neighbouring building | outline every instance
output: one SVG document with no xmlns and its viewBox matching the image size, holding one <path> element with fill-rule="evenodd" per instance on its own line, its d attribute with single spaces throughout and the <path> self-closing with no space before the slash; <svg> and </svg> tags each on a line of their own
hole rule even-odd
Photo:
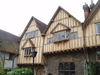
<svg viewBox="0 0 100 75">
<path fill-rule="evenodd" d="M 11 70 L 15 68 L 17 68 L 17 62 L 18 48 L 19 50 L 18 45 L 19 37 L 12 34 L 8 32 L 4 31 L 0 29 L 0 60 L 3 64 L 4 69 L 7 70 Z"/>
<path fill-rule="evenodd" d="M 59 6 L 49 23 L 48 26 L 36 19 L 37 18 L 32 17 L 25 29 L 21 37 L 20 38 L 20 47 L 19 52 L 20 54 L 18 58 L 18 66 L 21 67 L 25 67 L 32 68 L 33 59 L 32 58 L 30 54 L 30 53 L 32 50 L 36 50 L 37 51 L 37 55 L 35 58 L 35 75 L 85 75 L 83 74 L 88 75 L 87 66 L 88 68 L 88 62 L 91 61 L 100 63 L 100 0 L 96 3 L 96 5 L 94 4 L 92 0 L 91 0 L 91 4 L 89 7 L 85 2 L 85 6 L 84 4 L 83 7 L 85 19 L 84 23 L 82 23 L 73 16 L 67 11 L 63 9 L 63 8 Z M 42 30 L 44 31 L 41 31 Z"/>
</svg>

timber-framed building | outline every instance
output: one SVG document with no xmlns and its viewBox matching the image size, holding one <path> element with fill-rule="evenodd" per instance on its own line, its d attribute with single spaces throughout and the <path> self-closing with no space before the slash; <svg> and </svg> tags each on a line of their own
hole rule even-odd
<svg viewBox="0 0 100 75">
<path fill-rule="evenodd" d="M 87 62 L 91 61 L 100 63 L 100 24 L 100 0 L 98 0 L 98 1 L 95 6 L 92 0 L 91 3 L 90 8 L 86 3 L 83 7 L 85 19 L 84 23 L 82 23 L 73 16 L 68 12 L 61 7 L 59 6 L 49 23 L 48 25 L 45 24 L 34 17 L 31 18 L 23 33 L 20 38 L 20 45 L 19 50 L 20 54 L 18 58 L 18 62 L 17 62 L 19 67 L 25 67 L 32 68 L 33 59 L 32 58 L 30 55 L 30 52 L 35 49 L 38 52 L 36 57 L 35 58 L 35 75 L 83 75 L 84 73 L 87 74 L 87 70 L 86 72 L 88 66 Z"/>
</svg>

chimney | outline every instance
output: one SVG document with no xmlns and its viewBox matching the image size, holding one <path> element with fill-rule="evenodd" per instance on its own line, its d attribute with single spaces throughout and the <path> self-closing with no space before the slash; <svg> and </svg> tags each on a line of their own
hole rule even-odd
<svg viewBox="0 0 100 75">
<path fill-rule="evenodd" d="M 91 0 L 90 9 L 92 10 L 95 5 L 93 2 L 93 0 Z"/>
<path fill-rule="evenodd" d="M 85 19 L 87 18 L 90 12 L 90 8 L 89 7 L 86 3 L 86 1 L 84 6 L 83 4 L 83 7 Z"/>
</svg>

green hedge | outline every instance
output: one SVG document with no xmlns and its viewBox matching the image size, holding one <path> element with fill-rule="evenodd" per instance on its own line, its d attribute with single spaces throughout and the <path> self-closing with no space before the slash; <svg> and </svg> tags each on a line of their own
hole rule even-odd
<svg viewBox="0 0 100 75">
<path fill-rule="evenodd" d="M 31 69 L 27 68 L 21 68 L 19 69 L 14 69 L 8 72 L 7 71 L 7 75 L 32 75 L 33 73 Z"/>
</svg>

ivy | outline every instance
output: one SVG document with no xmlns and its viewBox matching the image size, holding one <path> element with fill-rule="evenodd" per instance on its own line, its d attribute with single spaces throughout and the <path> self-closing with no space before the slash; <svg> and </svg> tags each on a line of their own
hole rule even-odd
<svg viewBox="0 0 100 75">
<path fill-rule="evenodd" d="M 90 62 L 87 64 L 89 65 L 88 69 L 89 73 L 89 75 L 97 75 L 98 71 L 98 69 L 100 66 L 98 63 Z"/>
</svg>

